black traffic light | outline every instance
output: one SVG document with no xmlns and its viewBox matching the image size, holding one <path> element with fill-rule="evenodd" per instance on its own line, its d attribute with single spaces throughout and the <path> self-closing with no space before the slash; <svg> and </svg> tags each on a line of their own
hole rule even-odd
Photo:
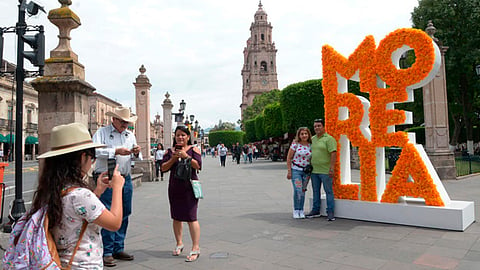
<svg viewBox="0 0 480 270">
<path fill-rule="evenodd" d="M 3 58 L 3 45 L 4 43 L 3 30 L 0 30 L 0 65 L 2 64 Z M 0 66 L 0 70 L 1 72 L 1 68 Z"/>
<path fill-rule="evenodd" d="M 45 37 L 43 31 L 41 30 L 40 32 L 34 35 L 24 35 L 22 36 L 22 40 L 29 45 L 34 50 L 32 51 L 24 51 L 23 53 L 24 57 L 30 61 L 34 66 L 43 67 L 45 64 Z"/>
</svg>

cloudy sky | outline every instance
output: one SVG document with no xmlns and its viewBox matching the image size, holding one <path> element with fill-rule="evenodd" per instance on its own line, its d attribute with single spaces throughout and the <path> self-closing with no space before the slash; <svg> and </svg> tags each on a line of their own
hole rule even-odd
<svg viewBox="0 0 480 270">
<path fill-rule="evenodd" d="M 220 121 L 236 122 L 240 117 L 241 90 L 242 86 L 241 71 L 243 64 L 243 50 L 250 35 L 249 27 L 258 8 L 258 0 L 143 0 L 139 1 L 123 0 L 72 0 L 71 9 L 80 17 L 82 25 L 71 32 L 71 47 L 79 57 L 79 62 L 85 66 L 86 80 L 103 94 L 135 110 L 134 89 L 133 83 L 139 74 L 139 67 L 144 64 L 151 83 L 151 115 L 162 114 L 161 104 L 168 90 L 174 105 L 173 111 L 178 111 L 178 104 L 183 98 L 187 104 L 185 113 L 193 114 L 203 128 L 211 127 Z M 373 35 L 377 43 L 389 33 L 399 28 L 411 27 L 410 15 L 418 0 L 337 0 L 333 1 L 315 0 L 294 1 L 280 0 L 263 0 L 262 4 L 273 27 L 272 37 L 277 47 L 277 67 L 279 88 L 282 89 L 290 84 L 321 77 L 321 47 L 327 43 L 346 56 L 350 55 L 366 35 Z M 26 19 L 29 25 L 44 24 L 46 33 L 46 57 L 50 58 L 48 53 L 58 45 L 58 29 L 48 21 L 45 14 Z M 18 0 L 0 0 L 0 27 L 14 26 L 18 18 Z M 15 63 L 16 42 L 13 34 L 5 34 L 4 59 Z M 43 5 L 47 11 L 61 6 L 56 0 L 34 0 Z"/>
</svg>

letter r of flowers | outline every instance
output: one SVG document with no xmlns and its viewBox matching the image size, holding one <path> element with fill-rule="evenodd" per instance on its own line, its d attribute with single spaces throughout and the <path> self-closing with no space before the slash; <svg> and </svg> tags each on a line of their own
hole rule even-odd
<svg viewBox="0 0 480 270">
<path fill-rule="evenodd" d="M 413 89 L 426 85 L 438 72 L 441 62 L 440 52 L 434 41 L 424 31 L 413 29 L 398 29 L 385 37 L 377 48 L 373 37 L 368 35 L 351 56 L 347 59 L 326 44 L 322 49 L 323 79 L 322 84 L 325 100 L 325 108 L 326 130 L 338 141 L 338 159 L 334 182 L 334 191 L 336 199 L 345 199 L 397 203 L 401 196 L 424 198 L 427 206 L 443 206 L 450 200 L 421 145 L 417 145 L 404 131 L 395 132 L 395 125 L 411 122 L 411 113 L 394 109 L 394 103 L 413 102 Z M 402 151 L 389 181 L 385 185 L 385 168 L 384 147 L 401 147 Z M 350 182 L 350 143 L 358 148 L 360 160 L 360 186 Z M 415 62 L 410 68 L 398 69 L 399 57 L 405 52 L 413 49 L 416 57 Z M 349 93 L 347 83 L 348 79 L 359 81 L 361 92 L 368 93 L 369 99 Z"/>
</svg>

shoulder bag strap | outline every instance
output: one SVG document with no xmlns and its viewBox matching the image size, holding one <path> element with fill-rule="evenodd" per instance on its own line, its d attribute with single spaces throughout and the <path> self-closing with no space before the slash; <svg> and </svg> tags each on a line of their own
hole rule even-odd
<svg viewBox="0 0 480 270">
<path fill-rule="evenodd" d="M 66 268 L 67 269 L 71 269 L 71 268 L 73 261 L 75 255 L 79 247 L 81 241 L 86 230 L 88 224 L 87 221 L 84 220 L 83 223 L 82 228 L 80 232 L 79 238 L 73 251 L 72 255 L 68 264 Z"/>
<path fill-rule="evenodd" d="M 81 240 L 82 239 L 85 232 L 88 224 L 86 220 L 84 220 L 82 226 L 80 233 L 79 238 L 73 251 L 72 255 L 66 268 L 64 269 L 71 269 L 74 257 L 79 247 Z M 65 196 L 72 191 L 80 187 L 70 187 L 63 191 L 62 192 L 62 197 Z"/>
</svg>

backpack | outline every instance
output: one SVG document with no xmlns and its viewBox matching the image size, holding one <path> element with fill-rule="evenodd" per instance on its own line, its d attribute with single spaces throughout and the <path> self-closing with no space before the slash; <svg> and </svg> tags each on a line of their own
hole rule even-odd
<svg viewBox="0 0 480 270">
<path fill-rule="evenodd" d="M 83 223 L 80 235 L 68 265 L 66 268 L 62 268 L 59 255 L 52 235 L 48 230 L 48 222 L 47 207 L 43 207 L 37 211 L 27 220 L 27 213 L 20 218 L 15 225 L 11 233 L 9 240 L 9 244 L 3 258 L 3 269 L 7 270 L 12 269 L 70 269 L 75 255 L 87 226 L 86 220 Z"/>
</svg>

